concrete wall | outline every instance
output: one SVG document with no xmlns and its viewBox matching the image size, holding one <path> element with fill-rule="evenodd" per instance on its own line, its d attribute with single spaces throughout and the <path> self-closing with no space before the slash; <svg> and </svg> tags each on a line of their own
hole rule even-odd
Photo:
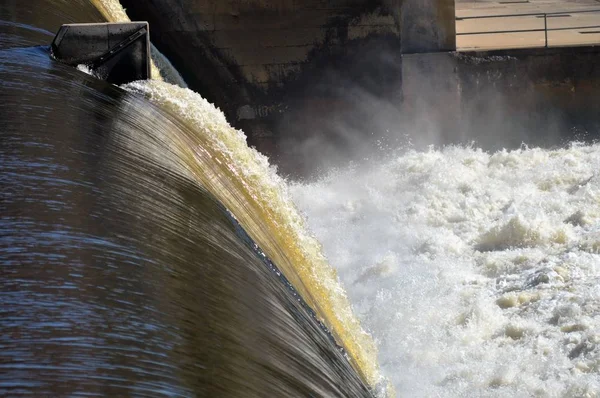
<svg viewBox="0 0 600 398">
<path fill-rule="evenodd" d="M 455 5 L 454 0 L 403 0 L 401 6 L 402 48 L 403 53 L 423 53 L 428 52 L 451 51 L 456 50 Z"/>
<path fill-rule="evenodd" d="M 231 122 L 248 133 L 250 143 L 269 155 L 286 171 L 304 174 L 318 167 L 315 158 L 345 159 L 361 153 L 365 139 L 375 142 L 405 134 L 415 143 L 440 144 L 474 140 L 485 148 L 517 147 L 523 142 L 533 145 L 554 145 L 587 131 L 593 136 L 599 131 L 597 105 L 600 101 L 600 69 L 592 67 L 600 61 L 600 51 L 593 47 L 534 49 L 462 53 L 447 51 L 454 49 L 454 2 L 445 0 L 148 0 L 142 3 L 135 0 L 121 0 L 132 19 L 149 20 L 153 40 L 183 74 L 190 86 L 223 109 Z"/>
<path fill-rule="evenodd" d="M 474 141 L 486 149 L 515 148 L 523 143 L 550 147 L 574 139 L 591 139 L 600 135 L 600 69 L 594 67 L 600 60 L 600 47 L 573 47 L 569 48 L 531 49 L 476 52 L 403 55 L 403 110 L 404 120 L 409 129 L 417 130 L 423 119 L 430 120 L 429 128 L 436 129 L 437 144 Z"/>
<path fill-rule="evenodd" d="M 399 22 L 382 1 L 362 0 L 309 0 L 301 2 L 293 0 L 181 0 L 149 0 L 143 3 L 133 0 L 122 0 L 123 4 L 132 18 L 150 20 L 153 41 L 182 71 L 192 86 L 231 112 L 230 101 L 240 103 L 246 101 L 251 107 L 257 92 L 273 91 L 296 79 L 309 64 L 322 53 L 329 57 L 341 56 L 347 53 L 348 44 L 370 36 L 378 36 L 395 42 L 395 50 L 400 51 Z M 270 112 L 267 108 L 255 110 L 262 114 Z"/>
<path fill-rule="evenodd" d="M 252 144 L 268 154 L 286 153 L 281 158 L 304 157 L 299 153 L 294 153 L 298 140 L 306 141 L 315 136 L 326 136 L 331 146 L 351 146 L 347 139 L 339 134 L 336 120 L 350 120 L 355 129 L 368 129 L 370 117 L 360 102 L 366 96 L 399 99 L 401 82 L 401 56 L 403 44 L 412 50 L 452 49 L 454 41 L 454 2 L 447 0 L 408 0 L 150 0 L 142 2 L 135 0 L 120 0 L 132 20 L 149 20 L 152 42 L 173 62 L 189 85 L 223 110 L 232 124 L 246 131 Z M 404 33 L 408 40 L 401 40 Z"/>
</svg>

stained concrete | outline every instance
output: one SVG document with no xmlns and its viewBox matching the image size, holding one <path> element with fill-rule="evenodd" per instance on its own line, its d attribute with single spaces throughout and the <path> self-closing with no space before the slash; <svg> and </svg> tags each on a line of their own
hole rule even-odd
<svg viewBox="0 0 600 398">
<path fill-rule="evenodd" d="M 452 51 L 456 49 L 456 32 L 454 20 L 455 16 L 455 7 L 454 0 L 403 0 L 401 7 L 402 47 L 403 53 L 422 53 L 429 52 Z"/>
<path fill-rule="evenodd" d="M 400 83 L 400 57 L 402 50 L 400 8 L 401 0 L 244 0 L 149 0 L 142 3 L 135 0 L 121 0 L 131 18 L 148 20 L 152 28 L 152 41 L 166 55 L 182 74 L 189 86 L 222 109 L 232 124 L 247 132 L 251 144 L 268 153 L 275 153 L 289 137 L 323 133 L 319 123 L 324 119 L 338 118 L 357 113 L 356 103 L 346 96 L 349 85 L 375 94 L 394 95 Z"/>
<path fill-rule="evenodd" d="M 594 66 L 600 61 L 600 47 L 572 47 L 568 48 L 551 48 L 409 55 L 403 57 L 404 98 L 403 107 L 409 129 L 417 125 L 422 118 L 427 118 L 438 130 L 438 144 L 463 143 L 473 140 L 479 146 L 489 149 L 516 148 L 522 143 L 549 147 L 563 144 L 573 139 L 590 140 L 600 136 L 600 70 Z"/>
<path fill-rule="evenodd" d="M 518 147 L 522 142 L 550 146 L 583 134 L 597 135 L 599 78 L 593 67 L 600 59 L 600 53 L 593 47 L 537 49 L 457 53 L 454 32 L 469 29 L 493 29 L 510 26 L 527 28 L 539 25 L 539 20 L 519 19 L 497 21 L 479 26 L 459 20 L 455 28 L 455 17 L 507 12 L 506 7 L 520 7 L 524 11 L 555 11 L 566 5 L 590 10 L 590 0 L 531 0 L 527 3 L 507 5 L 489 1 L 456 1 L 437 0 L 149 0 L 143 3 L 133 0 L 121 0 L 131 18 L 149 20 L 152 27 L 152 39 L 182 73 L 190 86 L 223 110 L 232 124 L 244 130 L 249 137 L 249 143 L 270 156 L 285 174 L 306 175 L 318 169 L 364 157 L 364 153 L 377 153 L 380 147 L 395 147 L 409 141 L 416 145 L 475 142 L 485 148 Z M 539 37 L 512 37 L 520 46 L 540 46 Z M 485 45 L 511 46 L 496 37 Z"/>
</svg>

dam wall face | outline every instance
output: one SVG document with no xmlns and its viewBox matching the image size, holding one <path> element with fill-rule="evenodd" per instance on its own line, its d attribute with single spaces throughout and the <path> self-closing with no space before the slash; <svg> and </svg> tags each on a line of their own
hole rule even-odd
<svg viewBox="0 0 600 398">
<path fill-rule="evenodd" d="M 402 0 L 400 8 L 401 21 L 402 53 L 418 53 L 448 51 L 452 51 L 456 50 L 456 39 L 455 6 L 454 0 L 450 1 L 446 0 Z"/>
<path fill-rule="evenodd" d="M 600 100 L 600 70 L 594 67 L 600 59 L 600 47 L 569 47 L 475 52 L 404 55 L 402 65 L 403 83 L 403 118 L 409 129 L 418 130 L 422 119 L 429 119 L 430 128 L 437 129 L 438 144 L 474 141 L 479 146 L 489 149 L 514 148 L 524 143 L 546 147 L 563 144 L 567 140 L 586 140 L 597 137 L 600 132 L 600 119 L 598 111 Z"/>
<path fill-rule="evenodd" d="M 131 19 L 150 21 L 152 41 L 171 61 L 182 74 L 189 86 L 222 109 L 231 123 L 248 134 L 250 143 L 267 154 L 285 153 L 285 160 L 303 156 L 295 152 L 298 140 L 310 140 L 312 136 L 326 137 L 331 146 L 348 145 L 336 121 L 347 120 L 356 130 L 368 127 L 374 112 L 364 109 L 364 98 L 384 98 L 397 104 L 401 96 L 401 55 L 404 47 L 415 52 L 454 49 L 454 2 L 446 0 L 236 0 L 150 0 L 143 2 L 132 0 L 120 0 Z"/>
<path fill-rule="evenodd" d="M 598 73 L 593 67 L 600 55 L 595 47 L 551 48 L 456 53 L 455 1 L 443 0 L 151 0 L 143 2 L 121 0 L 131 19 L 150 21 L 152 41 L 172 62 L 192 88 L 224 111 L 229 121 L 246 133 L 250 144 L 269 156 L 284 174 L 307 175 L 318 169 L 361 157 L 380 146 L 397 147 L 405 138 L 418 145 L 474 142 L 485 149 L 514 148 L 522 144 L 552 146 L 569 139 L 598 134 L 598 113 L 595 108 L 600 90 Z"/>
</svg>

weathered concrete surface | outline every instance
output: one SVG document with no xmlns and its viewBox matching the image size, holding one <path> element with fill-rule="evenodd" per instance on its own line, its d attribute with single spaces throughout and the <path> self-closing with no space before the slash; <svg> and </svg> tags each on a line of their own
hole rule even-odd
<svg viewBox="0 0 600 398">
<path fill-rule="evenodd" d="M 522 143 L 552 145 L 581 131 L 597 132 L 599 77 L 593 67 L 600 59 L 599 51 L 592 48 L 536 50 L 460 54 L 442 51 L 453 49 L 454 15 L 453 2 L 441 0 L 149 0 L 143 3 L 132 0 L 121 0 L 131 18 L 151 21 L 154 42 L 175 64 L 191 87 L 224 110 L 229 120 L 248 134 L 250 143 L 271 157 L 285 172 L 304 175 L 323 165 L 315 159 L 327 159 L 333 162 L 362 157 L 366 145 L 397 145 L 406 134 L 414 144 L 440 144 L 474 140 L 485 148 L 517 147 Z M 498 3 L 477 1 L 479 12 Z"/>
<path fill-rule="evenodd" d="M 55 58 L 64 63 L 75 66 L 82 64 L 88 65 L 100 77 L 114 84 L 121 84 L 150 78 L 150 47 L 148 22 L 133 22 L 130 23 L 65 24 L 59 30 L 51 45 L 52 53 Z"/>
<path fill-rule="evenodd" d="M 356 116 L 362 112 L 357 100 L 348 95 L 350 89 L 379 96 L 397 97 L 401 79 L 400 56 L 402 51 L 400 10 L 401 0 L 227 0 L 151 0 L 145 1 L 121 0 L 131 19 L 149 20 L 152 30 L 152 40 L 180 71 L 189 86 L 222 109 L 232 124 L 243 129 L 250 136 L 250 143 L 267 153 L 281 152 L 290 140 L 311 135 L 330 136 L 330 141 L 346 145 L 343 138 L 332 132 L 331 121 L 344 119 L 348 116 L 358 119 L 357 123 L 368 125 L 368 118 Z"/>
<path fill-rule="evenodd" d="M 417 53 L 447 51 L 454 51 L 456 47 L 455 8 L 454 0 L 403 0 L 401 7 L 402 49 L 403 53 Z"/>
<path fill-rule="evenodd" d="M 433 54 L 403 55 L 403 92 L 405 121 L 416 126 L 424 118 L 433 120 L 438 131 L 438 144 L 473 141 L 487 149 L 514 148 L 523 143 L 547 147 L 560 144 L 567 140 L 598 137 L 600 130 L 600 70 L 594 66 L 600 61 L 600 47 L 574 47 L 570 48 L 531 49 Z"/>
</svg>

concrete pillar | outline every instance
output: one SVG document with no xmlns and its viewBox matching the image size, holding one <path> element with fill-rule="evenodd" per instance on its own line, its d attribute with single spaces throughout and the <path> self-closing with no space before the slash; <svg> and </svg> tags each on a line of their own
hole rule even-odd
<svg viewBox="0 0 600 398">
<path fill-rule="evenodd" d="M 435 52 L 452 51 L 456 50 L 455 7 L 454 0 L 404 0 L 401 7 L 402 49 L 402 53 L 414 53 Z"/>
</svg>

